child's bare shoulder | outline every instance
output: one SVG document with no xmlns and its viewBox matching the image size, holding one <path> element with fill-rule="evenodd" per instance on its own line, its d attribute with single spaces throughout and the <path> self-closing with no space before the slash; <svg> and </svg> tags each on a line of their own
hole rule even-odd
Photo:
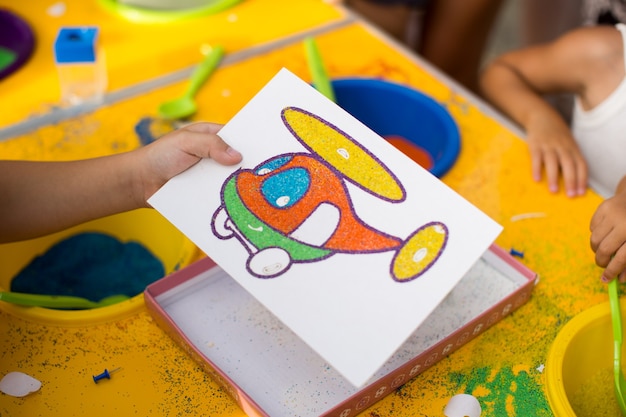
<svg viewBox="0 0 626 417">
<path fill-rule="evenodd" d="M 600 25 L 596 26 L 581 27 L 571 31 L 561 37 L 556 43 L 559 47 L 575 48 L 580 52 L 584 52 L 587 54 L 598 56 L 599 55 L 616 54 L 614 53 L 623 54 L 624 47 L 621 34 L 615 26 L 609 25 Z"/>
<path fill-rule="evenodd" d="M 562 47 L 570 49 L 571 53 L 577 56 L 573 66 L 582 87 L 579 92 L 584 108 L 593 108 L 603 101 L 624 80 L 624 45 L 620 31 L 615 26 L 603 25 L 604 26 L 584 27 L 576 30 L 566 37 L 567 44 Z"/>
</svg>

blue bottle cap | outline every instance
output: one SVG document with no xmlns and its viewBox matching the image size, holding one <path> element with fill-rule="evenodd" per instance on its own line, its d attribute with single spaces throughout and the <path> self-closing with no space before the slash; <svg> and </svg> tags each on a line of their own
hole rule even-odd
<svg viewBox="0 0 626 417">
<path fill-rule="evenodd" d="M 98 27 L 64 27 L 59 30 L 54 45 L 55 63 L 92 63 L 96 61 L 96 43 L 98 32 Z"/>
</svg>

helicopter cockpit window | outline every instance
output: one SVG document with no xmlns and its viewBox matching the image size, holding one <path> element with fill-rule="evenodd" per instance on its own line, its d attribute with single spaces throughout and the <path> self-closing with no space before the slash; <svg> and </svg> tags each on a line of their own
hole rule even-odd
<svg viewBox="0 0 626 417">
<path fill-rule="evenodd" d="M 261 190 L 264 197 L 268 203 L 277 208 L 287 208 L 292 206 L 298 202 L 310 187 L 311 181 L 310 175 L 306 169 L 298 167 L 282 171 L 270 177 L 264 181 Z"/>
<path fill-rule="evenodd" d="M 264 175 L 273 171 L 289 162 L 294 156 L 289 155 L 287 156 L 277 157 L 258 167 L 255 172 L 256 175 Z"/>
</svg>

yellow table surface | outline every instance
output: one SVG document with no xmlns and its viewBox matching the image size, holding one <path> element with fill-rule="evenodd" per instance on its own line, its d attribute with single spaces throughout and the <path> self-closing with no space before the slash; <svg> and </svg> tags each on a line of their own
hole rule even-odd
<svg viewBox="0 0 626 417">
<path fill-rule="evenodd" d="M 442 180 L 505 227 L 496 242 L 505 249 L 514 248 L 525 253 L 522 262 L 541 276 L 530 301 L 483 334 L 363 412 L 360 416 L 442 416 L 444 406 L 454 394 L 469 393 L 480 399 L 484 416 L 552 416 L 545 394 L 541 368 L 551 344 L 561 327 L 574 315 L 591 306 L 608 300 L 589 246 L 588 220 L 602 199 L 592 192 L 581 198 L 569 199 L 562 193 L 550 194 L 545 183 L 535 183 L 531 178 L 526 145 L 489 107 L 448 81 L 421 61 L 357 21 L 318 35 L 318 43 L 332 77 L 359 76 L 381 77 L 415 87 L 442 103 L 456 119 L 462 136 L 462 150 L 456 164 Z M 47 326 L 0 311 L 0 374 L 20 370 L 44 382 L 41 390 L 22 399 L 0 395 L 0 416 L 167 415 L 239 416 L 244 415 L 222 389 L 154 324 L 144 307 L 135 314 L 111 323 L 76 328 Z M 19 159 L 73 159 L 123 151 L 140 145 L 134 128 L 141 118 L 156 117 L 156 104 L 181 92 L 185 83 L 179 82 L 37 130 L 0 142 L 0 157 Z M 297 41 L 269 52 L 221 66 L 198 96 L 200 109 L 193 119 L 226 122 L 283 66 L 309 82 L 302 43 Z M 328 11 L 329 6 L 321 3 L 293 15 L 306 16 L 320 8 L 321 21 L 339 15 Z M 95 385 L 90 376 L 119 367 L 123 368 L 102 384 Z M 248 8 L 261 10 L 261 5 L 290 2 L 250 1 Z M 540 212 L 540 216 L 516 220 L 515 215 Z M 184 54 L 187 65 L 193 62 L 189 49 Z M 0 114 L 0 121 L 7 122 L 7 114 Z"/>
<path fill-rule="evenodd" d="M 207 46 L 218 44 L 223 46 L 228 54 L 271 43 L 280 39 L 344 18 L 338 9 L 325 4 L 320 0 L 298 0 L 297 5 L 291 0 L 243 0 L 236 6 L 214 14 L 191 19 L 182 19 L 167 23 L 135 23 L 102 7 L 98 0 L 56 2 L 43 0 L 31 0 L 24 2 L 0 0 L 0 7 L 15 13 L 30 25 L 35 34 L 36 44 L 33 55 L 21 69 L 0 82 L 0 128 L 46 112 L 60 106 L 60 94 L 57 70 L 54 60 L 54 42 L 60 27 L 95 26 L 99 28 L 98 45 L 103 49 L 108 75 L 108 92 L 113 92 L 132 85 L 197 64 L 202 58 L 202 52 Z M 50 7 L 58 3 L 66 4 L 66 12 L 58 18 L 50 14 Z"/>
</svg>

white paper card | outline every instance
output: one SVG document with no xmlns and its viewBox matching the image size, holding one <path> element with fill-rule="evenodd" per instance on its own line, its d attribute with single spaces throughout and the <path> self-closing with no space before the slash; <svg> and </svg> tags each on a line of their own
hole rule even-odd
<svg viewBox="0 0 626 417">
<path fill-rule="evenodd" d="M 148 201 L 352 384 L 362 386 L 392 355 L 436 307 L 498 236 L 501 227 L 432 175 L 328 99 L 284 68 L 219 132 L 221 137 L 245 156 L 240 166 L 224 167 L 207 158 L 171 180 Z"/>
</svg>

